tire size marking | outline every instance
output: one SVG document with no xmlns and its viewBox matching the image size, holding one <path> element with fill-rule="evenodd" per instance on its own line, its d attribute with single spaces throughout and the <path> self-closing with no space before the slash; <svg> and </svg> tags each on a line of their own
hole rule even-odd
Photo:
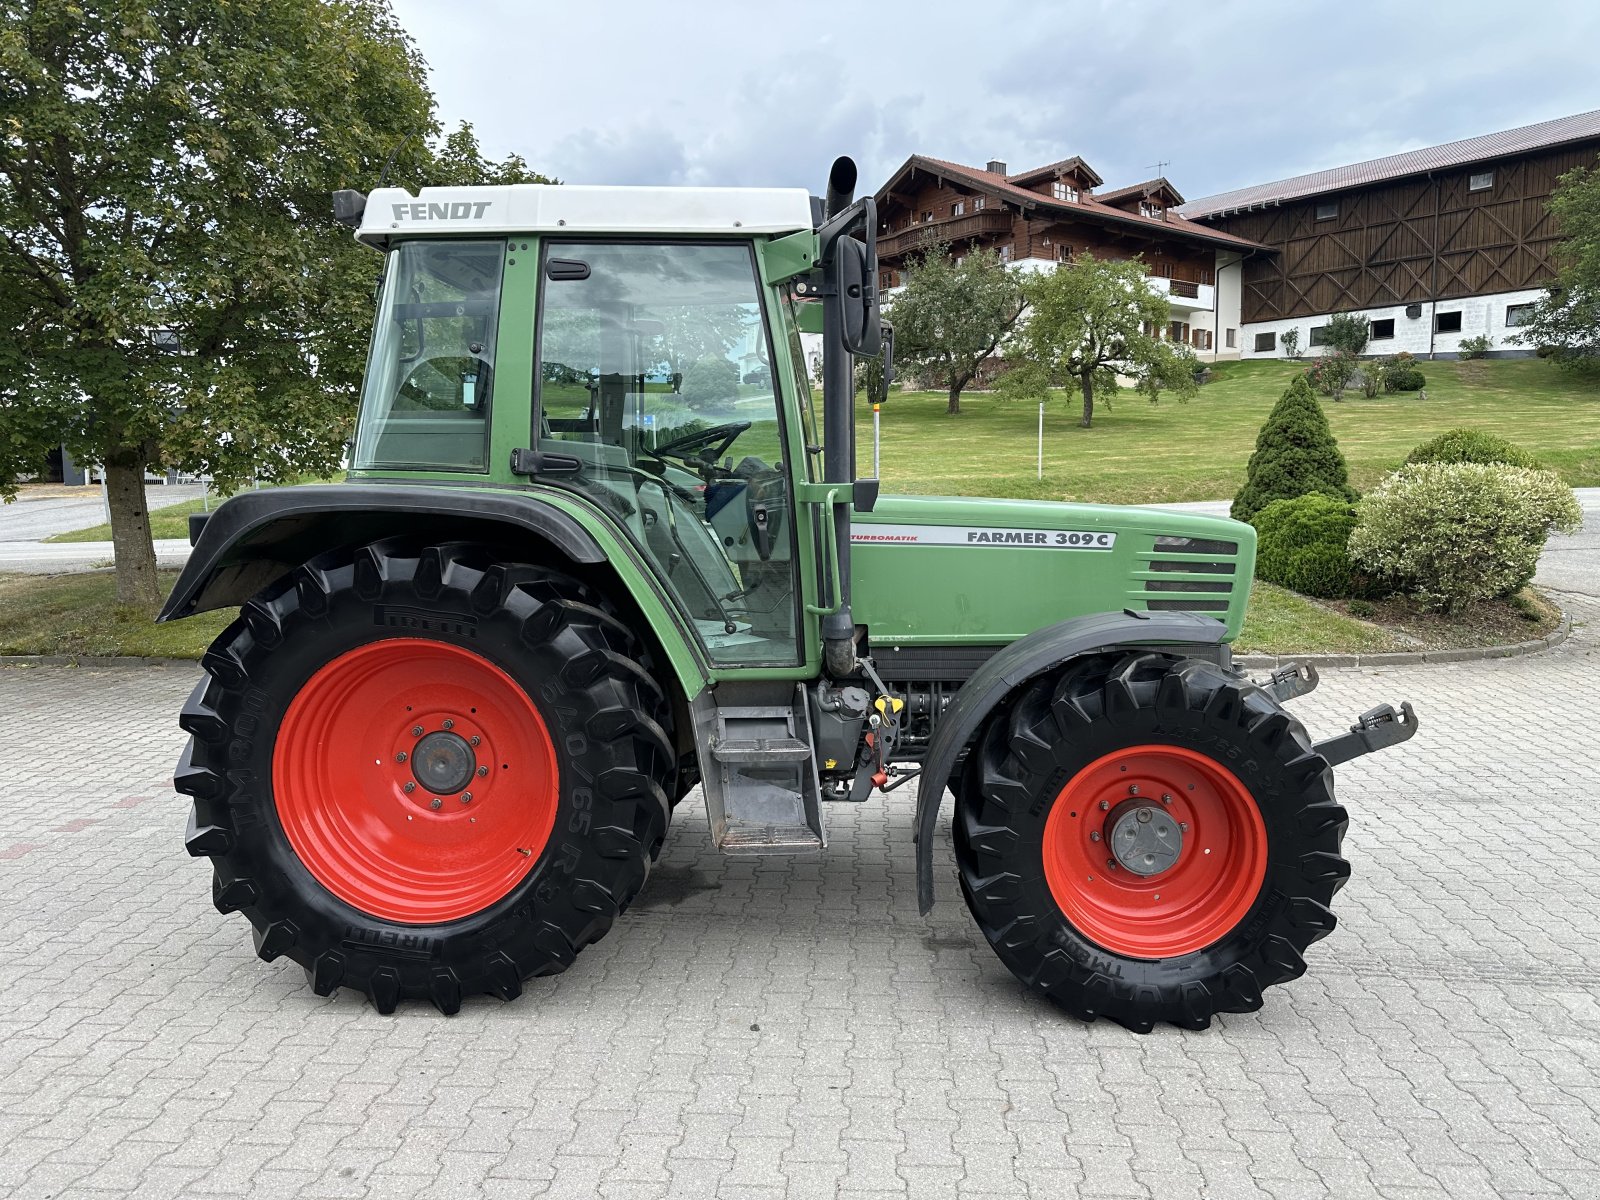
<svg viewBox="0 0 1600 1200">
<path fill-rule="evenodd" d="M 1010 528 L 1006 527 L 862 523 L 851 527 L 851 543 L 862 545 L 975 545 L 1054 550 L 1109 551 L 1115 547 L 1117 533 L 1109 531 L 1096 531 Z"/>
</svg>

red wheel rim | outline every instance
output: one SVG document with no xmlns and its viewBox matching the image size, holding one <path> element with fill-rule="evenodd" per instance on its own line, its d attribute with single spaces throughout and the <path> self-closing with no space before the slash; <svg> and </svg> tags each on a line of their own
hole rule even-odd
<svg viewBox="0 0 1600 1200">
<path fill-rule="evenodd" d="M 1199 950 L 1221 939 L 1244 918 L 1260 892 L 1268 861 L 1265 825 L 1249 791 L 1230 770 L 1199 752 L 1171 745 L 1143 745 L 1112 752 L 1089 764 L 1069 780 L 1054 802 L 1045 826 L 1043 856 L 1046 881 L 1065 918 L 1084 936 L 1112 953 L 1141 958 L 1172 957 Z M 1159 812 L 1182 824 L 1181 847 L 1169 868 L 1141 876 L 1117 861 L 1111 846 L 1112 824 L 1132 807 Z"/>
<path fill-rule="evenodd" d="M 278 731 L 273 754 L 273 787 L 278 818 L 295 852 L 312 875 L 335 896 L 370 915 L 402 923 L 435 923 L 466 917 L 500 900 L 526 877 L 541 856 L 554 822 L 558 796 L 557 757 L 546 724 L 526 692 L 500 668 L 468 650 L 441 642 L 401 638 L 373 642 L 336 657 L 313 674 L 290 704 Z M 418 762 L 418 742 L 433 737 Z"/>
</svg>

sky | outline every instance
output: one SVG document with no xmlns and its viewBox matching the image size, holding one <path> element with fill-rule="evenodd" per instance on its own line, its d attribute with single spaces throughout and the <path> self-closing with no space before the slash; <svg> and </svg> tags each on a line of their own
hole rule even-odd
<svg viewBox="0 0 1600 1200">
<path fill-rule="evenodd" d="M 392 0 L 395 13 L 427 59 L 442 121 L 471 121 L 488 155 L 520 154 L 536 169 L 571 183 L 802 186 L 820 194 L 832 158 L 849 153 L 861 167 L 861 192 L 878 187 L 913 152 L 978 165 L 1000 158 L 1012 172 L 1079 154 L 1113 187 L 1164 174 L 1189 198 L 1600 108 L 1600 2 L 1462 0 L 1385 3 L 1309 0 L 1119 0 L 941 0 L 790 4 L 709 1 Z"/>
</svg>

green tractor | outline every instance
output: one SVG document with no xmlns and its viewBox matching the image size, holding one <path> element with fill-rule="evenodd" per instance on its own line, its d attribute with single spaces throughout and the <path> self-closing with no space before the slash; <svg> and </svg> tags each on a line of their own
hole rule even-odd
<svg viewBox="0 0 1600 1200">
<path fill-rule="evenodd" d="M 317 995 L 352 987 L 385 1013 L 414 998 L 452 1014 L 470 994 L 516 998 L 528 978 L 565 970 L 640 894 L 680 799 L 701 787 L 715 846 L 732 855 L 815 853 L 826 847 L 826 807 L 915 783 L 914 842 L 920 910 L 934 903 L 934 843 L 947 790 L 959 886 L 986 939 L 1023 983 L 1079 1018 L 1203 1028 L 1215 1013 L 1258 1009 L 1264 989 L 1302 974 L 1306 947 L 1335 927 L 1330 903 L 1349 873 L 1330 766 L 1412 736 L 1411 710 L 1373 709 L 1344 734 L 1315 744 L 1282 703 L 1315 685 L 1315 672 L 1290 669 L 1254 683 L 1229 662 L 1251 584 L 1254 531 L 1233 521 L 1140 508 L 888 495 L 856 471 L 852 363 L 893 347 L 878 307 L 874 200 L 854 199 L 855 165 L 840 158 L 822 200 L 798 190 L 508 186 L 338 193 L 335 214 L 383 257 L 382 280 L 348 482 L 243 493 L 194 525 L 194 551 L 161 619 L 238 605 L 179 721 L 190 736 L 174 785 L 194 800 L 186 848 L 212 860 L 216 908 L 248 917 L 260 957 L 299 962 Z M 820 416 L 807 378 L 821 361 Z"/>
</svg>

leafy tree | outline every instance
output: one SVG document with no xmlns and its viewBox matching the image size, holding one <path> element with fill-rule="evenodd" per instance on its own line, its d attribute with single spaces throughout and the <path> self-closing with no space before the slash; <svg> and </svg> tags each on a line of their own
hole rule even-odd
<svg viewBox="0 0 1600 1200">
<path fill-rule="evenodd" d="M 1255 449 L 1248 463 L 1246 482 L 1232 503 L 1231 514 L 1235 520 L 1248 521 L 1273 501 L 1319 492 L 1352 503 L 1358 496 L 1349 483 L 1347 465 L 1320 405 L 1304 375 L 1298 375 L 1272 409 L 1257 438 Z"/>
<path fill-rule="evenodd" d="M 1119 376 L 1135 378 L 1139 390 L 1154 400 L 1165 389 L 1185 398 L 1198 388 L 1194 380 L 1195 358 L 1188 348 L 1161 338 L 1171 312 L 1168 299 L 1148 286 L 1144 265 L 1138 260 L 1098 260 L 1086 252 L 1052 271 L 1034 274 L 1024 286 L 1031 312 L 1011 354 L 1034 387 L 1076 385 L 1082 394 L 1082 427 L 1091 427 L 1096 394 L 1106 397 L 1118 390 Z"/>
<path fill-rule="evenodd" d="M 1324 343 L 1327 348 L 1325 354 L 1343 353 L 1353 356 L 1360 356 L 1366 349 L 1370 334 L 1370 325 L 1367 317 L 1358 313 L 1342 313 L 1331 317 L 1325 328 Z"/>
<path fill-rule="evenodd" d="M 737 364 L 727 358 L 707 355 L 691 363 L 683 377 L 682 392 L 686 402 L 699 410 L 728 405 L 737 399 L 739 376 Z"/>
<path fill-rule="evenodd" d="M 1600 167 L 1578 168 L 1563 175 L 1547 206 L 1557 220 L 1564 237 L 1556 250 L 1558 269 L 1556 279 L 1534 306 L 1531 318 L 1510 337 L 1519 344 L 1553 348 L 1555 361 L 1562 366 L 1600 372 Z"/>
<path fill-rule="evenodd" d="M 488 172 L 470 127 L 459 128 L 434 153 L 427 142 L 437 131 L 421 58 L 381 0 L 24 0 L 0 10 L 0 314 L 16 340 L 0 357 L 0 493 L 11 496 L 16 474 L 38 469 L 54 444 L 106 468 L 120 602 L 149 607 L 159 600 L 142 480 L 148 468 L 208 471 L 225 492 L 254 477 L 270 482 L 337 468 L 348 434 L 368 336 L 377 259 L 331 219 L 330 193 L 341 186 L 371 187 L 393 153 L 392 181 L 535 178 L 514 158 Z"/>
<path fill-rule="evenodd" d="M 945 247 L 935 247 L 907 265 L 903 289 L 889 303 L 895 330 L 895 358 L 935 378 L 948 395 L 948 414 L 960 414 L 960 393 L 973 381 L 981 365 L 995 353 L 1026 310 L 1025 296 L 1016 271 L 1005 265 L 993 251 L 973 250 L 956 263 Z"/>
</svg>

